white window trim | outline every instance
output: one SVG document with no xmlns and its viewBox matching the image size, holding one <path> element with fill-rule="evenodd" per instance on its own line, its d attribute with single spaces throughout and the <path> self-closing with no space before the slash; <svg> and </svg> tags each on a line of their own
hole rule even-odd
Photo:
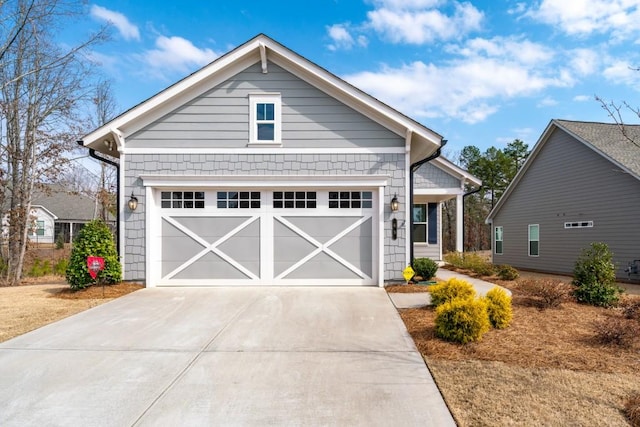
<svg viewBox="0 0 640 427">
<path fill-rule="evenodd" d="M 494 229 L 494 254 L 499 255 L 503 255 L 504 251 L 504 235 L 503 226 L 495 226 Z M 497 241 L 501 242 L 501 251 L 497 253 Z M 500 235 L 501 239 L 499 241 L 497 238 L 497 232 L 499 228 L 500 230 Z"/>
<path fill-rule="evenodd" d="M 528 227 L 528 256 L 533 257 L 539 257 L 540 249 L 540 228 L 539 224 L 529 224 Z M 531 227 L 534 227 L 532 226 L 536 226 L 538 230 L 538 239 L 536 240 L 538 243 L 538 254 L 531 254 L 531 247 L 530 243 L 532 242 L 531 237 Z"/>
<path fill-rule="evenodd" d="M 252 145 L 270 146 L 282 144 L 281 133 L 281 122 L 282 118 L 281 111 L 281 97 L 280 93 L 261 93 L 257 94 L 249 94 L 249 144 Z M 274 104 L 274 140 L 270 141 L 258 140 L 256 110 L 256 106 L 261 103 L 270 103 Z"/>
</svg>

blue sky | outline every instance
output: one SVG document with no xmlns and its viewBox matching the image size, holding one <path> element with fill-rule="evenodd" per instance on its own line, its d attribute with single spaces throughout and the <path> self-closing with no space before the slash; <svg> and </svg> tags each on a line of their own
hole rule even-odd
<svg viewBox="0 0 640 427">
<path fill-rule="evenodd" d="M 108 22 L 113 26 L 111 39 L 93 49 L 89 56 L 99 62 L 104 74 L 111 79 L 120 110 L 126 110 L 258 34 L 263 33 L 449 139 L 445 153 L 453 159 L 464 146 L 475 145 L 483 150 L 491 146 L 503 147 L 517 137 L 532 146 L 552 118 L 593 121 L 610 121 L 594 95 L 617 102 L 625 100 L 634 105 L 640 86 L 640 57 L 640 0 L 578 0 L 503 1 L 392 0 L 226 1 L 170 1 L 140 2 L 115 0 L 87 4 L 88 18 L 67 29 L 63 37 L 80 37 Z"/>
</svg>

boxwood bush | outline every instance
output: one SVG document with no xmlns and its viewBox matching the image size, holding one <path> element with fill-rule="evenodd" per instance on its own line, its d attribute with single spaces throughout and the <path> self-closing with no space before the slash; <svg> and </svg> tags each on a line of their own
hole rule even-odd
<svg viewBox="0 0 640 427">
<path fill-rule="evenodd" d="M 102 220 L 93 220 L 83 227 L 74 241 L 69 263 L 66 272 L 66 279 L 72 289 L 76 290 L 85 288 L 91 285 L 95 282 L 91 277 L 87 265 L 87 257 L 91 256 L 95 256 L 104 258 L 105 266 L 103 270 L 99 273 L 97 278 L 101 283 L 112 284 L 121 281 L 121 268 L 114 242 L 113 236 L 107 225 Z"/>
<path fill-rule="evenodd" d="M 434 261 L 428 258 L 418 258 L 414 260 L 413 267 L 417 275 L 422 277 L 424 280 L 428 280 L 434 277 L 438 268 L 438 264 Z"/>
</svg>

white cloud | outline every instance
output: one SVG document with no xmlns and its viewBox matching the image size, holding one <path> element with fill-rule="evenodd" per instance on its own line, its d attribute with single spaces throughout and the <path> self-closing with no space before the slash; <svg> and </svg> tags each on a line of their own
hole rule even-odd
<svg viewBox="0 0 640 427">
<path fill-rule="evenodd" d="M 640 85 L 640 71 L 639 71 L 627 61 L 616 61 L 605 69 L 603 73 L 604 77 L 612 83 L 621 84 L 632 86 L 637 89 Z"/>
<path fill-rule="evenodd" d="M 468 123 L 480 122 L 496 112 L 505 101 L 516 97 L 531 96 L 550 88 L 571 86 L 574 82 L 570 73 L 555 68 L 549 64 L 553 57 L 552 53 L 542 54 L 542 47 L 529 42 L 497 38 L 491 40 L 473 39 L 456 51 L 460 56 L 437 65 L 418 61 L 395 68 L 383 67 L 379 72 L 363 72 L 344 77 L 351 83 L 411 116 L 422 117 L 450 117 L 460 119 Z M 484 46 L 474 51 L 473 46 Z"/>
<path fill-rule="evenodd" d="M 484 17 L 483 13 L 469 3 L 454 3 L 454 10 L 452 15 L 448 15 L 437 9 L 431 8 L 438 3 L 413 0 L 409 4 L 414 7 L 398 6 L 405 3 L 398 1 L 386 1 L 378 8 L 367 13 L 368 21 L 366 25 L 372 28 L 383 37 L 394 43 L 422 44 L 431 42 L 435 40 L 449 40 L 458 39 L 472 31 L 479 30 Z"/>
<path fill-rule="evenodd" d="M 541 22 L 555 26 L 559 26 L 562 31 L 570 35 L 589 35 L 593 33 L 610 33 L 617 38 L 624 38 L 632 33 L 638 33 L 639 29 L 637 24 L 640 19 L 640 0 L 543 0 L 536 7 L 529 10 L 527 15 Z"/>
<path fill-rule="evenodd" d="M 353 38 L 346 27 L 346 24 L 334 24 L 334 25 L 327 27 L 327 32 L 332 41 L 332 43 L 327 46 L 330 50 L 334 51 L 340 49 L 345 49 L 347 50 L 352 48 L 355 42 Z"/>
<path fill-rule="evenodd" d="M 558 101 L 549 96 L 545 97 L 537 103 L 537 107 L 541 108 L 546 107 L 554 106 L 558 105 Z"/>
<path fill-rule="evenodd" d="M 156 49 L 149 50 L 142 55 L 142 59 L 147 65 L 151 67 L 151 72 L 161 76 L 166 76 L 167 73 L 174 72 L 187 72 L 196 67 L 204 66 L 216 58 L 219 55 L 209 48 L 198 48 L 190 41 L 181 37 L 175 36 L 172 37 L 160 36 L 156 40 Z"/>
<path fill-rule="evenodd" d="M 106 8 L 96 5 L 92 5 L 90 12 L 91 16 L 100 20 L 106 21 L 115 26 L 124 39 L 129 40 L 133 39 L 136 40 L 140 40 L 140 35 L 138 27 L 130 22 L 126 16 L 120 12 L 112 11 Z"/>
<path fill-rule="evenodd" d="M 573 71 L 582 76 L 593 74 L 598 68 L 600 64 L 600 58 L 601 54 L 599 54 L 593 50 L 587 49 L 575 49 L 568 52 L 569 58 L 569 63 Z"/>
<path fill-rule="evenodd" d="M 573 101 L 578 102 L 585 102 L 589 101 L 594 100 L 594 96 L 584 95 L 576 95 L 578 96 L 574 96 Z"/>
</svg>

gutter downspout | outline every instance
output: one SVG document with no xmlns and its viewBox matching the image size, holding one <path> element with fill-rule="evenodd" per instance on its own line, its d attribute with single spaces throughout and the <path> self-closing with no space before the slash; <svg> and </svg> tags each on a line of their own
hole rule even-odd
<svg viewBox="0 0 640 427">
<path fill-rule="evenodd" d="M 97 160 L 108 164 L 116 168 L 116 186 L 117 190 L 116 203 L 116 235 L 117 237 L 116 248 L 119 256 L 120 254 L 120 246 L 119 242 L 120 238 L 120 193 L 120 177 L 119 164 L 111 160 L 97 155 L 95 149 L 89 147 L 89 156 Z M 84 147 L 84 144 L 82 140 L 76 141 L 79 145 Z"/>
<path fill-rule="evenodd" d="M 410 240 L 410 263 L 413 267 L 414 257 L 414 241 L 413 232 L 414 222 L 412 209 L 414 204 L 414 172 L 424 164 L 429 162 L 439 157 L 442 149 L 447 143 L 449 141 L 445 139 L 441 139 L 441 143 L 437 150 L 428 157 L 410 165 L 410 178 L 409 205 L 408 209 L 410 210 L 409 232 Z"/>
<path fill-rule="evenodd" d="M 464 193 L 463 197 L 462 210 L 462 250 L 464 253 L 465 249 L 465 220 L 464 222 L 465 214 L 464 216 L 465 199 L 466 197 L 471 195 L 477 193 L 482 190 L 483 186 L 481 184 L 481 186 L 474 190 Z"/>
</svg>

